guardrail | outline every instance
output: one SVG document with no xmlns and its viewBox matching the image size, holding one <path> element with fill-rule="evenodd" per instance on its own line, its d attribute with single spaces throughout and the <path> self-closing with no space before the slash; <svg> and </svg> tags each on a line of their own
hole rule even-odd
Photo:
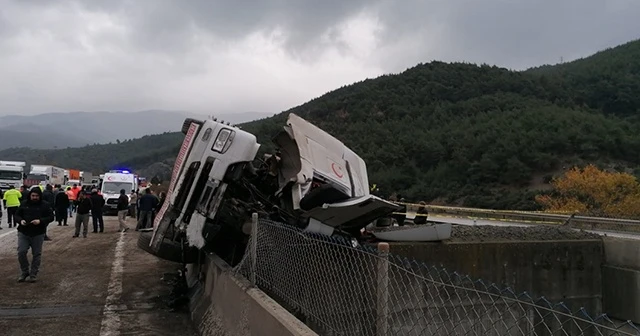
<svg viewBox="0 0 640 336">
<path fill-rule="evenodd" d="M 430 215 L 434 215 L 473 219 L 480 219 L 523 223 L 535 225 L 560 225 L 566 222 L 571 216 L 571 214 L 561 214 L 531 211 L 522 211 L 498 210 L 430 205 L 423 206 L 418 204 L 399 202 L 393 202 L 397 204 L 406 206 L 406 212 L 396 214 L 405 214 L 409 220 L 424 215 L 416 213 L 420 207 L 425 207 Z M 594 217 L 575 215 L 570 221 L 570 227 L 588 230 L 598 230 L 640 233 L 640 220 Z"/>
</svg>

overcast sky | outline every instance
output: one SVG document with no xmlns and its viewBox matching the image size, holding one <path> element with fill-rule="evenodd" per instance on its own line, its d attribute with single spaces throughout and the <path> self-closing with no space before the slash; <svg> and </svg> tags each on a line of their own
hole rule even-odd
<svg viewBox="0 0 640 336">
<path fill-rule="evenodd" d="M 54 0 L 0 0 L 0 114 L 32 114 L 50 112 L 107 110 L 128 111 L 151 109 L 185 110 L 208 113 L 257 111 L 278 112 L 300 104 L 341 86 L 383 74 L 399 72 L 418 63 L 434 60 L 488 63 L 516 69 L 578 58 L 640 37 L 640 0 L 285 0 L 96 0 L 76 1 Z"/>
</svg>

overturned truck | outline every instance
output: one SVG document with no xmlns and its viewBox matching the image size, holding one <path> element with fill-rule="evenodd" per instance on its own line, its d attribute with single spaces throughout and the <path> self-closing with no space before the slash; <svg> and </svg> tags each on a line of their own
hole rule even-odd
<svg viewBox="0 0 640 336">
<path fill-rule="evenodd" d="M 201 120 L 186 119 L 182 128 L 185 138 L 175 164 L 166 200 L 156 216 L 152 232 L 141 233 L 138 243 L 139 247 L 163 259 L 186 263 L 196 262 L 200 251 L 214 252 L 233 266 L 242 259 L 251 230 L 252 214 L 305 230 L 330 235 L 344 235 L 358 239 L 361 229 L 375 220 L 398 210 L 399 206 L 370 194 L 366 165 L 360 157 L 338 140 L 295 114 L 290 114 L 283 130 L 272 139 L 277 148 L 274 153 L 257 158 L 260 145 L 254 135 L 235 127 L 216 120 Z"/>
</svg>

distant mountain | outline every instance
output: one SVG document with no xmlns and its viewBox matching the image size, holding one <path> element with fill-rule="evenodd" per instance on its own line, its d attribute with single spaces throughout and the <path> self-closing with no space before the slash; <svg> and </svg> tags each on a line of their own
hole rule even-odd
<svg viewBox="0 0 640 336">
<path fill-rule="evenodd" d="M 41 149 L 48 149 L 74 147 L 80 147 L 90 144 L 99 144 L 120 141 L 137 138 L 147 135 L 179 131 L 183 121 L 186 117 L 207 118 L 207 116 L 186 112 L 180 112 L 157 110 L 150 110 L 137 112 L 84 112 L 50 113 L 31 116 L 22 116 L 16 115 L 0 116 L 0 150 L 15 147 L 25 147 Z M 236 124 L 272 116 L 271 114 L 256 112 L 246 112 L 244 113 L 231 113 L 216 115 L 217 118 Z"/>
<path fill-rule="evenodd" d="M 408 200 L 489 208 L 534 210 L 539 208 L 533 197 L 549 187 L 548 181 L 573 165 L 594 164 L 601 167 L 640 174 L 640 95 L 640 41 L 634 41 L 574 62 L 516 72 L 494 66 L 436 62 L 418 65 L 396 75 L 385 75 L 343 87 L 272 117 L 242 124 L 242 129 L 256 135 L 264 150 L 272 149 L 270 138 L 283 128 L 288 113 L 295 113 L 335 136 L 360 155 L 367 163 L 369 182 L 379 187 L 379 193 L 386 197 L 395 192 Z M 76 167 L 81 170 L 100 171 L 118 166 L 130 167 L 150 178 L 157 175 L 166 180 L 183 138 L 182 133 L 172 132 L 116 144 L 57 150 L 12 149 L 0 151 L 0 160 L 21 160 L 41 164 L 54 163 L 64 167 Z"/>
<path fill-rule="evenodd" d="M 86 144 L 85 139 L 79 137 L 74 134 L 65 134 L 61 132 L 51 131 L 39 127 L 31 126 L 29 127 L 25 127 L 24 130 L 16 130 L 9 128 L 0 127 L 0 150 L 15 147 L 28 147 L 34 149 L 50 149 L 71 147 L 75 147 Z"/>
</svg>

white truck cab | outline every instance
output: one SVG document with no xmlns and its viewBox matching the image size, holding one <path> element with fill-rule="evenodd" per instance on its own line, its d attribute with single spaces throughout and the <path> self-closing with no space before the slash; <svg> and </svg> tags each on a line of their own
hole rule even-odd
<svg viewBox="0 0 640 336">
<path fill-rule="evenodd" d="M 148 237 L 140 235 L 139 246 L 151 253 L 169 259 L 163 249 L 178 246 L 177 240 L 199 250 L 208 247 L 219 255 L 234 254 L 229 249 L 242 253 L 249 234 L 248 226 L 252 213 L 303 229 L 328 234 L 358 235 L 361 229 L 376 219 L 398 210 L 399 206 L 369 194 L 367 171 L 365 162 L 341 142 L 322 130 L 294 114 L 290 114 L 286 126 L 273 140 L 279 149 L 274 155 L 266 156 L 257 167 L 254 166 L 260 145 L 254 135 L 233 126 L 214 120 L 185 120 L 182 130 L 186 136 L 176 161 L 166 200 L 156 217 L 153 234 Z"/>
<path fill-rule="evenodd" d="M 23 184 L 25 173 L 26 162 L 10 161 L 0 161 L 0 190 L 7 190 L 12 185 L 15 189 L 19 189 Z"/>
</svg>

